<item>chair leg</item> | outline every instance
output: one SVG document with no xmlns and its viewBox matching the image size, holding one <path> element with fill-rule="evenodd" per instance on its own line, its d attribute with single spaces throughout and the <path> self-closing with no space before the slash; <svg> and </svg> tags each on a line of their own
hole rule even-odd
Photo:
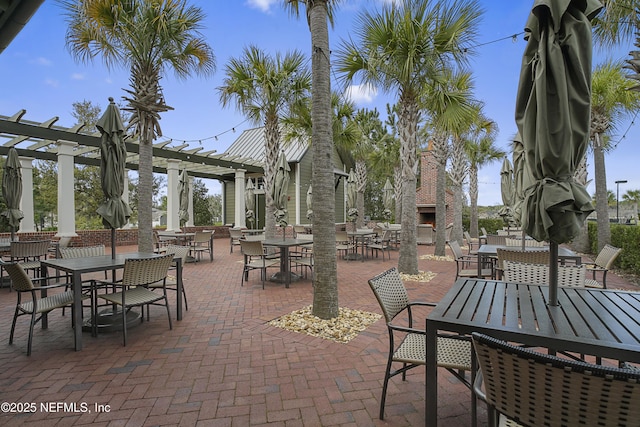
<svg viewBox="0 0 640 427">
<path fill-rule="evenodd" d="M 385 374 L 385 378 L 383 384 L 381 399 L 380 406 L 379 419 L 382 420 L 384 419 L 384 413 L 388 383 L 390 378 L 390 373 L 392 362 L 391 358 L 389 358 L 388 361 L 386 370 Z"/>
<path fill-rule="evenodd" d="M 126 323 L 126 315 L 127 309 L 126 311 L 124 304 L 122 307 L 122 318 L 123 338 L 123 345 L 126 346 L 127 336 Z M 144 317 L 144 313 L 142 313 L 141 315 L 143 319 Z"/>
<path fill-rule="evenodd" d="M 183 282 L 182 289 L 182 293 L 184 298 L 185 306 L 185 310 L 188 311 L 188 305 L 186 293 L 184 285 L 184 283 Z"/>
<path fill-rule="evenodd" d="M 34 309 L 32 313 L 29 332 L 28 343 L 27 356 L 31 355 L 32 346 L 33 332 L 35 326 L 36 320 L 35 303 L 34 305 Z"/>
<path fill-rule="evenodd" d="M 19 311 L 18 306 L 20 304 L 20 301 L 18 301 L 18 305 L 16 307 L 16 308 L 13 319 L 12 324 L 9 341 L 9 345 L 13 343 L 14 334 L 17 318 L 19 315 Z"/>
</svg>

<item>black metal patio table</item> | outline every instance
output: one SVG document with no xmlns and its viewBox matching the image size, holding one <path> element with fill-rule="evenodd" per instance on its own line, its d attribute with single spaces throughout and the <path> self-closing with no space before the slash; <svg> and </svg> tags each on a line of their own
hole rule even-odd
<svg viewBox="0 0 640 427">
<path fill-rule="evenodd" d="M 107 271 L 124 268 L 125 260 L 133 258 L 147 258 L 161 256 L 154 253 L 133 252 L 129 253 L 119 254 L 114 258 L 110 255 L 91 257 L 61 259 L 47 259 L 41 261 L 41 265 L 44 270 L 42 275 L 46 277 L 48 276 L 46 269 L 50 268 L 66 272 L 72 275 L 72 285 L 74 293 L 73 319 L 74 325 L 75 351 L 82 351 L 82 275 L 88 273 Z M 177 295 L 176 312 L 177 320 L 182 320 L 182 280 L 182 261 L 180 257 L 175 257 L 174 261 L 176 265 L 177 289 Z M 43 327 L 46 327 L 46 317 L 43 316 Z"/>
<path fill-rule="evenodd" d="M 299 278 L 290 271 L 289 264 L 290 248 L 292 247 L 308 245 L 314 243 L 310 240 L 295 239 L 287 238 L 289 239 L 272 238 L 263 240 L 263 246 L 268 247 L 278 247 L 280 250 L 280 270 L 271 280 L 276 282 L 285 283 L 285 287 L 289 288 L 290 282 Z"/>
<path fill-rule="evenodd" d="M 437 426 L 437 331 L 446 331 L 463 334 L 478 332 L 504 340 L 560 351 L 565 351 L 628 362 L 640 363 L 640 293 L 617 290 L 565 287 L 558 288 L 558 306 L 548 306 L 548 286 L 521 284 L 479 279 L 459 279 L 426 319 L 426 426 Z M 475 404 L 472 408 L 472 418 L 475 416 Z"/>
</svg>

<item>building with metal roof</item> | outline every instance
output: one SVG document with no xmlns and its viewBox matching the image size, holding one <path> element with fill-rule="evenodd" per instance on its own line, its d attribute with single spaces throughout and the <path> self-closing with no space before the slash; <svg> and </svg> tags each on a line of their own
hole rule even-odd
<svg viewBox="0 0 640 427">
<path fill-rule="evenodd" d="M 288 224 L 298 224 L 311 223 L 306 216 L 307 209 L 306 202 L 307 190 L 311 184 L 313 160 L 311 146 L 305 142 L 298 139 L 288 143 L 282 143 L 281 146 L 291 170 L 290 174 L 288 211 L 289 217 Z M 243 193 L 248 179 L 252 179 L 256 188 L 256 219 L 255 228 L 264 228 L 265 200 L 263 182 L 263 171 L 255 172 L 247 170 L 242 180 L 237 173 L 235 181 L 228 180 L 222 181 L 223 201 L 223 222 L 229 224 L 242 227 L 246 226 L 244 215 L 245 211 Z M 252 129 L 244 130 L 224 153 L 231 158 L 237 157 L 249 158 L 262 164 L 265 158 L 265 137 L 264 126 Z M 345 215 L 344 186 L 341 178 L 349 175 L 344 170 L 344 163 L 335 149 L 333 159 L 334 164 L 336 212 L 336 222 L 345 222 Z"/>
</svg>

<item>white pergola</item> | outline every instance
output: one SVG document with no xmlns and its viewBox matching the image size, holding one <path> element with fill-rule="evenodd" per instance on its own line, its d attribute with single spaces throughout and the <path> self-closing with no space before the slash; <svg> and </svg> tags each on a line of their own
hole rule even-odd
<svg viewBox="0 0 640 427">
<path fill-rule="evenodd" d="M 55 125 L 58 116 L 42 122 L 24 120 L 25 110 L 21 110 L 12 116 L 0 116 L 0 155 L 6 156 L 10 147 L 15 147 L 19 154 L 23 171 L 23 196 L 21 206 L 26 218 L 34 218 L 32 163 L 34 159 L 56 161 L 58 165 L 58 236 L 75 236 L 75 210 L 73 192 L 64 191 L 74 186 L 74 164 L 100 166 L 100 134 L 84 132 L 83 125 L 67 128 Z M 191 178 L 215 179 L 221 181 L 244 182 L 245 173 L 263 173 L 263 163 L 253 159 L 222 154 L 216 154 L 215 150 L 203 152 L 203 147 L 191 148 L 187 143 L 177 146 L 170 146 L 173 142 L 169 140 L 154 144 L 153 172 L 167 174 L 167 230 L 179 230 L 178 208 L 179 204 L 178 190 L 179 170 L 186 170 Z M 138 170 L 139 164 L 138 140 L 125 139 L 127 153 L 126 168 L 130 170 Z M 236 194 L 236 224 L 244 224 L 244 194 Z M 35 232 L 33 221 L 22 221 L 20 232 Z M 244 185 L 236 185 L 236 192 L 244 190 Z M 193 218 L 191 201 L 190 206 L 190 218 Z"/>
</svg>

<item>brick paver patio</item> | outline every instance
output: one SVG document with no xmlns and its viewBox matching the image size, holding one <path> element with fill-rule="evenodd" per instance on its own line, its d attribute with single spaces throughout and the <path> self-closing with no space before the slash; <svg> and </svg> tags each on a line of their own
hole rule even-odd
<svg viewBox="0 0 640 427">
<path fill-rule="evenodd" d="M 13 346 L 7 345 L 16 294 L 0 288 L 0 401 L 21 404 L 37 404 L 34 413 L 0 413 L 0 425 L 59 426 L 81 425 L 124 426 L 199 425 L 226 426 L 424 426 L 424 368 L 411 370 L 403 383 L 398 376 L 390 381 L 384 422 L 377 419 L 378 407 L 389 339 L 382 319 L 378 321 L 346 345 L 283 330 L 267 325 L 268 321 L 313 303 L 311 279 L 298 281 L 286 290 L 283 285 L 268 282 L 262 291 L 258 272 L 251 272 L 248 283 L 241 287 L 242 256 L 237 249 L 230 255 L 228 239 L 216 239 L 214 260 L 186 265 L 184 280 L 190 306 L 171 331 L 162 308 L 152 307 L 150 321 L 129 330 L 128 346 L 123 348 L 121 332 L 105 333 L 94 338 L 84 333 L 84 350 L 74 352 L 69 311 L 65 317 L 58 311 L 51 313 L 48 331 L 35 327 L 32 357 L 26 357 L 27 319 L 20 317 Z M 392 252 L 391 260 L 338 261 L 339 296 L 340 306 L 379 313 L 380 309 L 367 284 L 367 279 L 397 264 L 398 252 Z M 470 391 L 445 370 L 439 370 L 439 426 L 461 426 L 470 424 Z M 410 298 L 438 302 L 455 279 L 455 262 L 421 260 L 418 265 L 421 270 L 438 273 L 429 283 L 406 282 Z M 607 280 L 610 287 L 636 288 L 612 273 Z M 433 254 L 433 246 L 419 246 L 419 255 Z M 176 295 L 172 291 L 170 298 L 173 308 Z M 42 409 L 41 403 L 49 404 L 47 412 Z M 424 326 L 422 313 L 417 326 Z M 479 404 L 482 421 L 486 415 Z M 136 249 L 118 248 L 122 252 Z"/>
</svg>

